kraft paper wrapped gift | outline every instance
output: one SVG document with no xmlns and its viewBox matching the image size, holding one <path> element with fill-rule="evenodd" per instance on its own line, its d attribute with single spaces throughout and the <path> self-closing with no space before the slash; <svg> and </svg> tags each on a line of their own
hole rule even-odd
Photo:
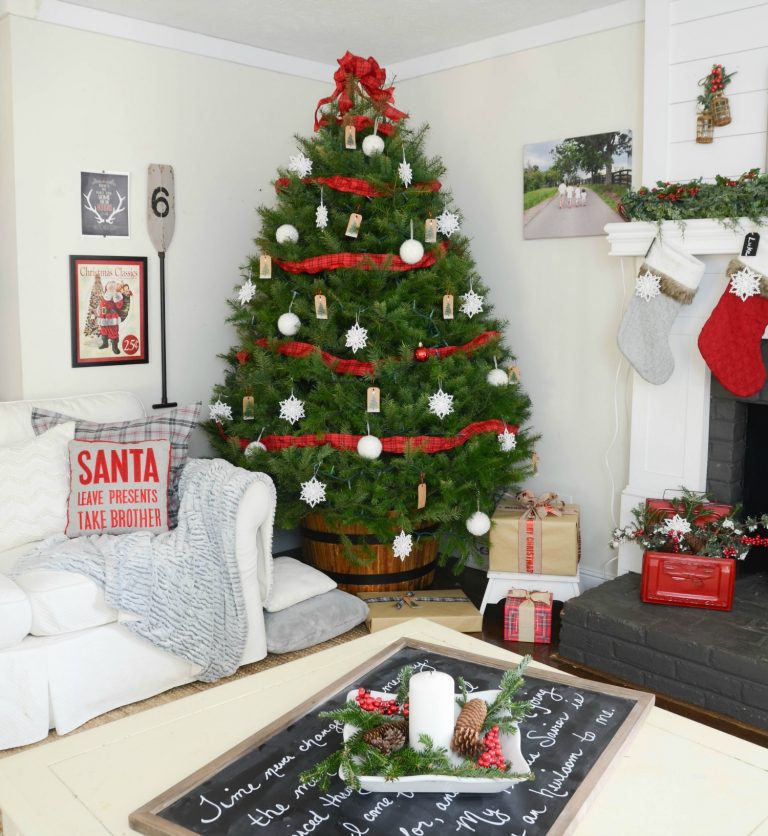
<svg viewBox="0 0 768 836">
<path fill-rule="evenodd" d="M 391 591 L 360 592 L 356 594 L 369 605 L 369 615 L 366 623 L 371 633 L 381 630 L 414 618 L 426 618 L 460 632 L 480 632 L 482 628 L 482 615 L 460 588 L 450 590 L 428 590 L 411 592 Z"/>
<path fill-rule="evenodd" d="M 506 496 L 499 504 L 493 516 L 493 525 L 490 536 L 489 571 L 572 576 L 577 573 L 580 549 L 579 526 L 579 506 L 564 503 L 551 493 L 537 497 L 525 490 L 515 498 Z"/>
<path fill-rule="evenodd" d="M 513 589 L 508 592 L 505 604 L 504 629 L 504 641 L 519 641 L 524 642 L 547 643 L 551 642 L 551 629 L 553 596 L 551 592 L 530 591 L 523 589 Z"/>
</svg>

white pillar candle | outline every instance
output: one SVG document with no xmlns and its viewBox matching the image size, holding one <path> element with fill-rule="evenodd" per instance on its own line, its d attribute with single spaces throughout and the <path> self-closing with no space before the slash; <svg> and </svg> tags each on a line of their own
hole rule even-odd
<svg viewBox="0 0 768 836">
<path fill-rule="evenodd" d="M 442 747 L 449 750 L 454 729 L 455 711 L 454 679 L 446 673 L 434 671 L 425 671 L 412 676 L 409 685 L 409 742 L 411 747 L 420 752 L 424 748 L 419 742 L 419 736 L 424 734 L 430 737 L 435 747 Z"/>
</svg>

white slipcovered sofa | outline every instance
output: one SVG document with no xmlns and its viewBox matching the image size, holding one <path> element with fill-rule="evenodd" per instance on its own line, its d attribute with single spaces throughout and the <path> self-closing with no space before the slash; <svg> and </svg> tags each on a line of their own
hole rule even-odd
<svg viewBox="0 0 768 836">
<path fill-rule="evenodd" d="M 13 579 L 8 577 L 18 557 L 35 546 L 35 542 L 0 552 L 0 750 L 27 744 L 46 737 L 51 727 L 64 734 L 100 714 L 196 679 L 197 667 L 129 632 L 118 621 L 120 614 L 105 603 L 101 588 L 87 577 L 69 572 L 33 571 Z M 241 665 L 263 658 L 267 652 L 261 591 L 271 565 L 273 501 L 266 484 L 254 481 L 243 496 L 237 513 L 236 548 L 246 605 L 249 629 Z M 112 392 L 67 398 L 0 403 L 0 448 L 33 436 L 30 413 L 35 406 L 96 422 L 122 421 L 146 416 L 142 403 L 131 393 Z"/>
</svg>

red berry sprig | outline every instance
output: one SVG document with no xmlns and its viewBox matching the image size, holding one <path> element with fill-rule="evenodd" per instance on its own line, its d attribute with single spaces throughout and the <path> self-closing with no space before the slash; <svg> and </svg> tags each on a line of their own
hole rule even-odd
<svg viewBox="0 0 768 836">
<path fill-rule="evenodd" d="M 499 736 L 499 726 L 493 726 L 486 734 L 483 739 L 483 744 L 485 748 L 477 760 L 477 765 L 484 768 L 496 768 L 506 772 L 507 765 L 502 753 Z"/>
<path fill-rule="evenodd" d="M 764 547 L 768 546 L 768 537 L 764 537 L 757 535 L 751 536 L 745 535 L 741 537 L 741 543 L 749 546 Z"/>
<path fill-rule="evenodd" d="M 406 702 L 401 708 L 395 699 L 390 699 L 386 700 L 379 697 L 373 697 L 370 692 L 362 687 L 358 689 L 355 699 L 362 710 L 379 713 L 383 715 L 392 715 L 400 713 L 407 717 L 409 713 L 409 707 Z"/>
</svg>

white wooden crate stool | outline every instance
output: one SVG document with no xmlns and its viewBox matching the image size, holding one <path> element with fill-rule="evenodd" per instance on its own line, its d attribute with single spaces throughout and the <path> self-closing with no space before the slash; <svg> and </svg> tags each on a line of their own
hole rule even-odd
<svg viewBox="0 0 768 836">
<path fill-rule="evenodd" d="M 553 599 L 560 601 L 565 601 L 580 594 L 579 581 L 579 573 L 573 576 L 487 571 L 488 581 L 479 612 L 484 613 L 487 604 L 493 604 L 505 598 L 509 590 L 515 588 L 525 589 L 529 591 L 548 591 L 553 593 Z"/>
</svg>

